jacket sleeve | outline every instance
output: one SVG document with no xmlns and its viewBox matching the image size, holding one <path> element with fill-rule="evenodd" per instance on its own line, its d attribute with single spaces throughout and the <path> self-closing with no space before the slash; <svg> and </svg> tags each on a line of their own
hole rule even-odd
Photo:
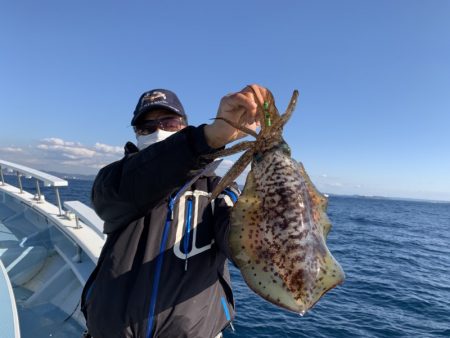
<svg viewBox="0 0 450 338">
<path fill-rule="evenodd" d="M 207 146 L 202 125 L 198 127 L 187 127 L 163 141 L 157 143 L 141 151 L 127 155 L 122 159 L 107 166 L 100 170 L 94 182 L 92 192 L 92 200 L 95 211 L 105 221 L 104 232 L 110 233 L 145 215 L 145 213 L 162 199 L 179 187 L 197 170 L 202 168 L 212 160 L 201 159 L 201 155 L 217 151 Z"/>
<path fill-rule="evenodd" d="M 218 196 L 214 202 L 213 210 L 214 220 L 214 224 L 215 242 L 220 250 L 228 259 L 232 261 L 231 252 L 229 246 L 230 218 L 231 211 L 239 196 L 240 192 L 236 183 L 234 183 L 228 187 Z"/>
</svg>

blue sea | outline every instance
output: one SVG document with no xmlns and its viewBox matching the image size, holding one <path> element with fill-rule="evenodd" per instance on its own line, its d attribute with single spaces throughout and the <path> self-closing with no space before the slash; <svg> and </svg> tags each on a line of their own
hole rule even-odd
<svg viewBox="0 0 450 338">
<path fill-rule="evenodd" d="M 226 338 L 243 337 L 321 337 L 325 338 L 356 337 L 450 337 L 450 203 L 421 202 L 374 198 L 330 196 L 328 213 L 333 225 L 327 241 L 329 249 L 342 266 L 346 274 L 345 283 L 329 292 L 303 317 L 274 306 L 253 293 L 247 286 L 236 269 L 231 268 L 237 313 L 234 323 L 235 332 L 228 330 L 224 333 Z M 61 188 L 62 200 L 78 199 L 88 205 L 92 181 L 70 180 L 70 189 Z M 47 192 L 47 200 L 52 200 L 51 192 Z"/>
</svg>

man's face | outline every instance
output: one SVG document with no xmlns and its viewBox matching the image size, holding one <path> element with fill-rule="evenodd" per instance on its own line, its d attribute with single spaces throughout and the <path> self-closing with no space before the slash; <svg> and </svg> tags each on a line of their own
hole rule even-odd
<svg viewBox="0 0 450 338">
<path fill-rule="evenodd" d="M 163 109 L 155 109 L 145 114 L 140 120 L 138 124 L 134 128 L 137 135 L 146 135 L 150 134 L 154 132 L 158 129 L 168 131 L 178 131 L 186 127 L 186 123 L 182 117 L 175 113 L 171 111 Z"/>
</svg>

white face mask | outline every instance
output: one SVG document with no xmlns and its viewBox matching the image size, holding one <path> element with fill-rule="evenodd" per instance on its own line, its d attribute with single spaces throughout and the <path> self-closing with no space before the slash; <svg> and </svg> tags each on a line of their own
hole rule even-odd
<svg viewBox="0 0 450 338">
<path fill-rule="evenodd" d="M 151 145 L 161 141 L 176 133 L 176 131 L 172 132 L 158 129 L 156 131 L 150 134 L 146 135 L 136 135 L 137 142 L 137 146 L 139 150 L 142 150 Z"/>
</svg>

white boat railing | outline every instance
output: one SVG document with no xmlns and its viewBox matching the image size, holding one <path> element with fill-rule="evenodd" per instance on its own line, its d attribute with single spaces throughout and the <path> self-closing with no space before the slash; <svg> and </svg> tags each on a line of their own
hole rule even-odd
<svg viewBox="0 0 450 338">
<path fill-rule="evenodd" d="M 106 240 L 106 236 L 103 232 L 103 221 L 98 217 L 93 209 L 79 201 L 62 201 L 58 192 L 58 187 L 68 186 L 68 181 L 59 178 L 40 171 L 17 164 L 6 161 L 0 159 L 0 174 L 1 178 L 0 187 L 0 191 L 4 191 L 11 196 L 15 196 L 22 202 L 40 213 L 59 228 L 62 234 L 66 236 L 79 250 L 84 250 L 95 264 L 101 248 Z M 44 195 L 40 195 L 39 182 L 43 182 L 44 186 L 52 187 L 56 190 L 57 206 L 46 201 Z M 22 176 L 36 179 L 36 190 L 37 194 L 31 194 L 22 188 L 21 179 Z M 18 178 L 19 187 L 12 185 L 4 180 L 3 173 L 4 169 L 10 172 L 15 172 Z"/>
<path fill-rule="evenodd" d="M 3 172 L 3 168 L 7 169 L 10 172 L 15 172 L 17 176 L 18 180 L 19 187 L 20 193 L 23 193 L 23 188 L 21 178 L 23 175 L 27 178 L 34 178 L 36 182 L 36 200 L 41 202 L 42 196 L 40 189 L 40 185 L 39 182 L 43 182 L 44 186 L 49 187 L 53 187 L 55 190 L 56 198 L 59 210 L 59 215 L 62 216 L 63 212 L 58 187 L 68 186 L 68 182 L 55 176 L 46 173 L 21 165 L 10 162 L 4 160 L 0 160 L 0 172 L 1 184 L 5 186 L 5 182 Z"/>
<path fill-rule="evenodd" d="M 75 215 L 76 224 L 77 228 L 81 228 L 80 220 L 85 224 L 95 231 L 99 234 L 101 238 L 105 238 L 105 234 L 103 232 L 103 222 L 92 209 L 83 203 L 79 201 L 64 201 L 64 206 L 67 210 Z"/>
<path fill-rule="evenodd" d="M 85 328 L 85 322 L 79 306 L 79 298 L 83 287 L 96 265 L 107 236 L 102 233 L 103 223 L 90 207 L 78 201 L 65 201 L 65 194 L 58 195 L 58 188 L 70 185 L 67 181 L 40 171 L 0 159 L 0 241 L 7 246 L 0 245 L 0 338 L 20 338 L 19 327 L 26 336 L 42 336 L 40 323 L 49 323 L 48 328 L 41 327 L 43 332 L 54 330 L 71 333 Z M 56 189 L 57 206 L 51 190 L 43 188 L 40 196 L 39 185 Z M 52 194 L 52 201 L 47 201 L 44 195 L 48 192 Z M 20 318 L 16 315 L 17 311 L 26 314 Z M 17 287 L 18 294 L 17 301 L 13 298 Z M 1 263 L 7 261 L 5 269 Z M 34 179 L 25 181 L 24 177 Z M 14 293 L 10 284 L 15 286 Z M 36 189 L 34 189 L 34 180 L 36 180 Z M 65 319 L 61 322 L 62 314 Z"/>
</svg>

